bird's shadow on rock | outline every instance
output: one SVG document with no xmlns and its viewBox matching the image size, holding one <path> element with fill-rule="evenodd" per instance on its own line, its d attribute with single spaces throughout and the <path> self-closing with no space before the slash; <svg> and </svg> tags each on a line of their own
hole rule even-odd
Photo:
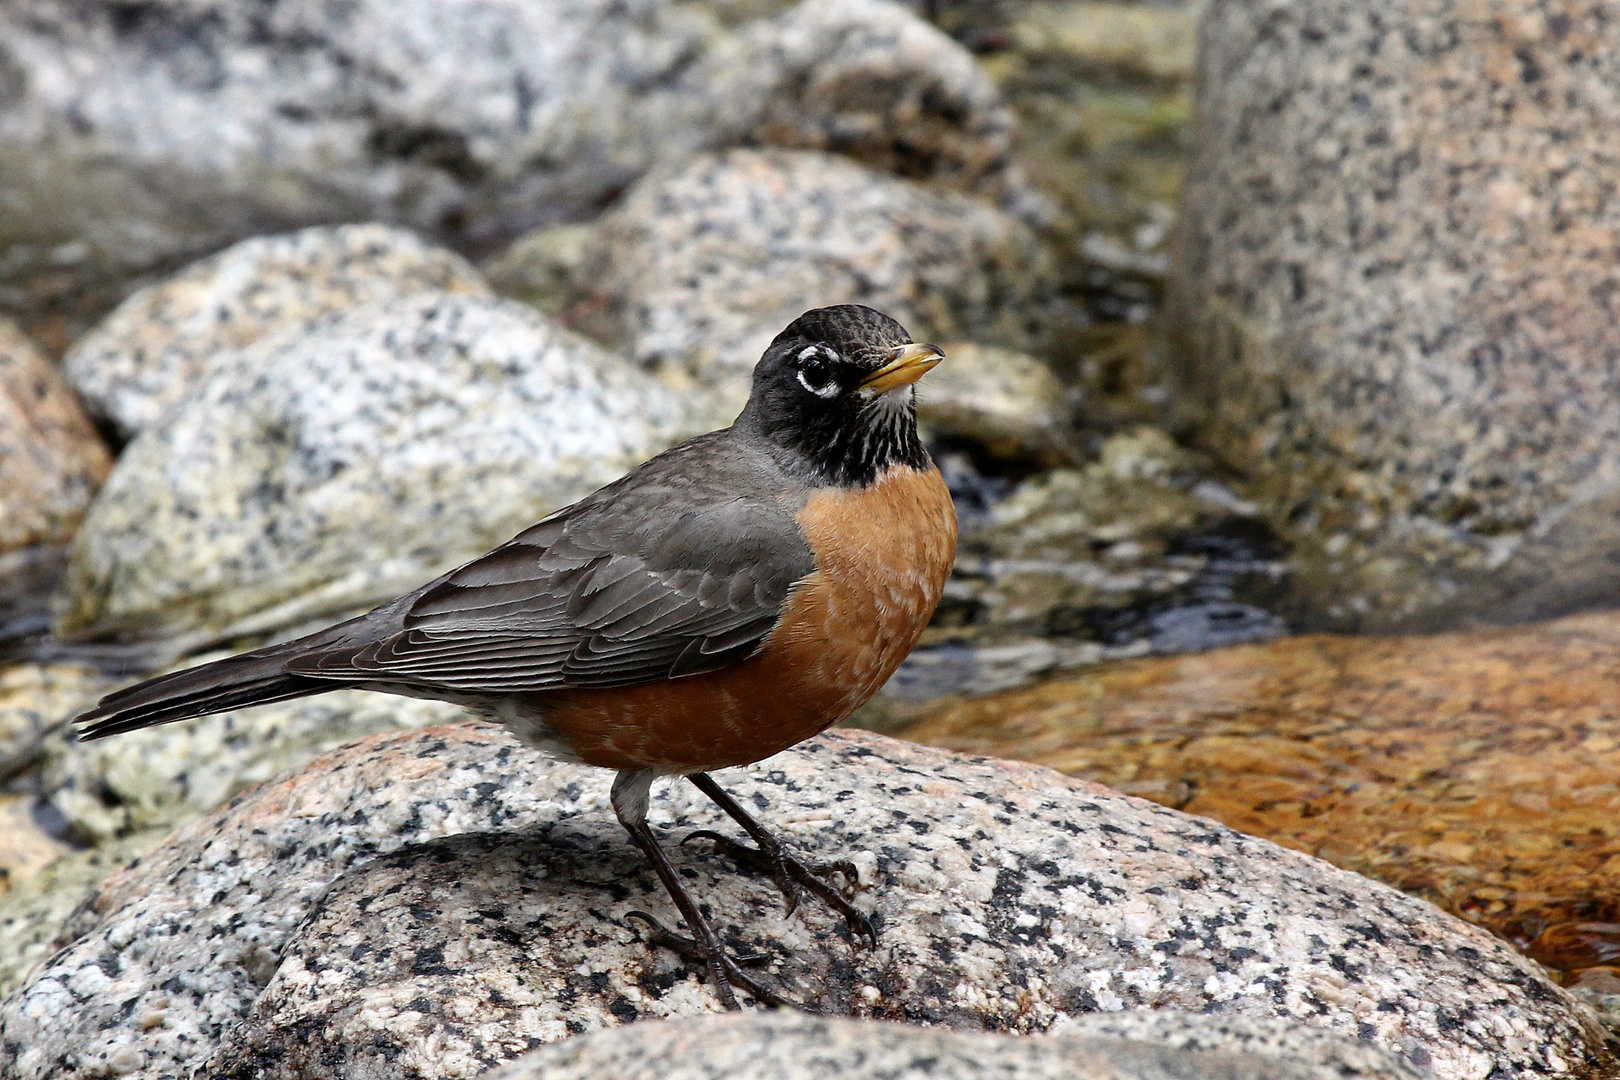
<svg viewBox="0 0 1620 1080">
<path fill-rule="evenodd" d="M 484 1049 L 478 1059 L 491 1065 L 542 1042 L 642 1018 L 717 1010 L 719 1006 L 699 964 L 650 945 L 632 911 L 647 911 L 678 932 L 683 929 L 654 872 L 613 823 L 579 819 L 521 831 L 466 833 L 407 846 L 338 874 L 287 941 L 247 1022 L 224 1040 L 209 1075 L 245 1074 L 270 1055 L 286 1068 L 286 1058 L 357 1046 L 355 1024 L 376 1028 L 362 1043 L 378 1047 L 443 1041 Z M 868 986 L 890 983 L 887 950 L 859 950 L 842 920 L 806 901 L 790 915 L 771 881 L 739 872 L 723 857 L 698 845 L 678 846 L 682 831 L 662 837 L 685 883 L 736 956 L 758 955 L 757 976 L 814 1012 L 871 1015 Z"/>
</svg>

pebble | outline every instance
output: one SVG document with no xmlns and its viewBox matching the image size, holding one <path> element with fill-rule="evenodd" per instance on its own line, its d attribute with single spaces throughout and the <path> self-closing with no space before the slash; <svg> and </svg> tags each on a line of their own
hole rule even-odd
<svg viewBox="0 0 1620 1080">
<path fill-rule="evenodd" d="M 917 415 L 926 435 L 967 441 L 994 458 L 1050 466 L 1074 462 L 1080 456 L 1070 420 L 1068 392 L 1046 364 L 1025 353 L 966 342 L 942 342 L 947 361 L 931 371 L 917 389 Z"/>
</svg>

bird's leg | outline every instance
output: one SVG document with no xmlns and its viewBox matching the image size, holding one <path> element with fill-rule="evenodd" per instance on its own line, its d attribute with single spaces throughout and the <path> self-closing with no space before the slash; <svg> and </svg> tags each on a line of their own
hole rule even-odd
<svg viewBox="0 0 1620 1080">
<path fill-rule="evenodd" d="M 619 772 L 612 787 L 611 799 L 616 815 L 634 842 L 649 859 L 693 937 L 689 939 L 671 933 L 651 916 L 640 911 L 629 913 L 647 922 L 652 929 L 652 943 L 665 946 L 682 955 L 706 963 L 710 979 L 725 1007 L 734 1010 L 741 1008 L 732 987 L 742 988 L 764 1004 L 781 1007 L 792 1004 L 750 977 L 725 950 L 712 926 L 702 915 L 696 903 L 680 882 L 672 865 L 654 837 L 646 821 L 650 783 L 655 775 L 650 770 Z"/>
<path fill-rule="evenodd" d="M 777 839 L 720 787 L 707 773 L 688 774 L 688 779 L 714 802 L 746 832 L 758 847 L 752 849 L 706 829 L 692 834 L 685 839 L 701 838 L 713 841 L 718 849 L 744 865 L 769 873 L 783 893 L 790 913 L 796 906 L 802 886 L 845 919 L 853 933 L 863 936 L 871 948 L 876 946 L 876 930 L 867 916 L 852 905 L 841 892 L 826 881 L 823 875 L 837 871 L 853 883 L 857 878 L 856 868 L 848 860 L 829 864 L 807 865 L 788 854 Z"/>
</svg>

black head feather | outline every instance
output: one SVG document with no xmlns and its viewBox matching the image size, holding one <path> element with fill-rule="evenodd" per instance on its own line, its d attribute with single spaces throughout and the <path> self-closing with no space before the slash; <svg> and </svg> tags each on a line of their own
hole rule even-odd
<svg viewBox="0 0 1620 1080">
<path fill-rule="evenodd" d="M 927 467 L 931 461 L 917 433 L 913 388 L 908 384 L 880 393 L 861 386 L 862 382 L 894 359 L 896 349 L 913 343 L 905 328 L 891 317 L 862 305 L 840 305 L 807 311 L 777 335 L 754 369 L 751 396 L 737 426 L 768 441 L 821 482 L 845 486 L 866 485 L 891 466 Z"/>
</svg>

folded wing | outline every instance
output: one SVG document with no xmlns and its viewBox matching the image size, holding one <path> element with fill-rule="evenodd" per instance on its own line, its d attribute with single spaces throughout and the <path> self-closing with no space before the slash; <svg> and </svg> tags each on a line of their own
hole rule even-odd
<svg viewBox="0 0 1620 1080">
<path fill-rule="evenodd" d="M 683 474 L 635 475 L 543 521 L 492 553 L 447 575 L 400 603 L 398 630 L 372 640 L 307 652 L 284 663 L 290 674 L 353 682 L 388 682 L 456 692 L 523 692 L 569 687 L 613 687 L 679 677 L 722 668 L 753 654 L 775 626 L 794 584 L 814 572 L 814 559 L 795 519 L 776 499 L 734 476 L 706 478 Z"/>
</svg>

